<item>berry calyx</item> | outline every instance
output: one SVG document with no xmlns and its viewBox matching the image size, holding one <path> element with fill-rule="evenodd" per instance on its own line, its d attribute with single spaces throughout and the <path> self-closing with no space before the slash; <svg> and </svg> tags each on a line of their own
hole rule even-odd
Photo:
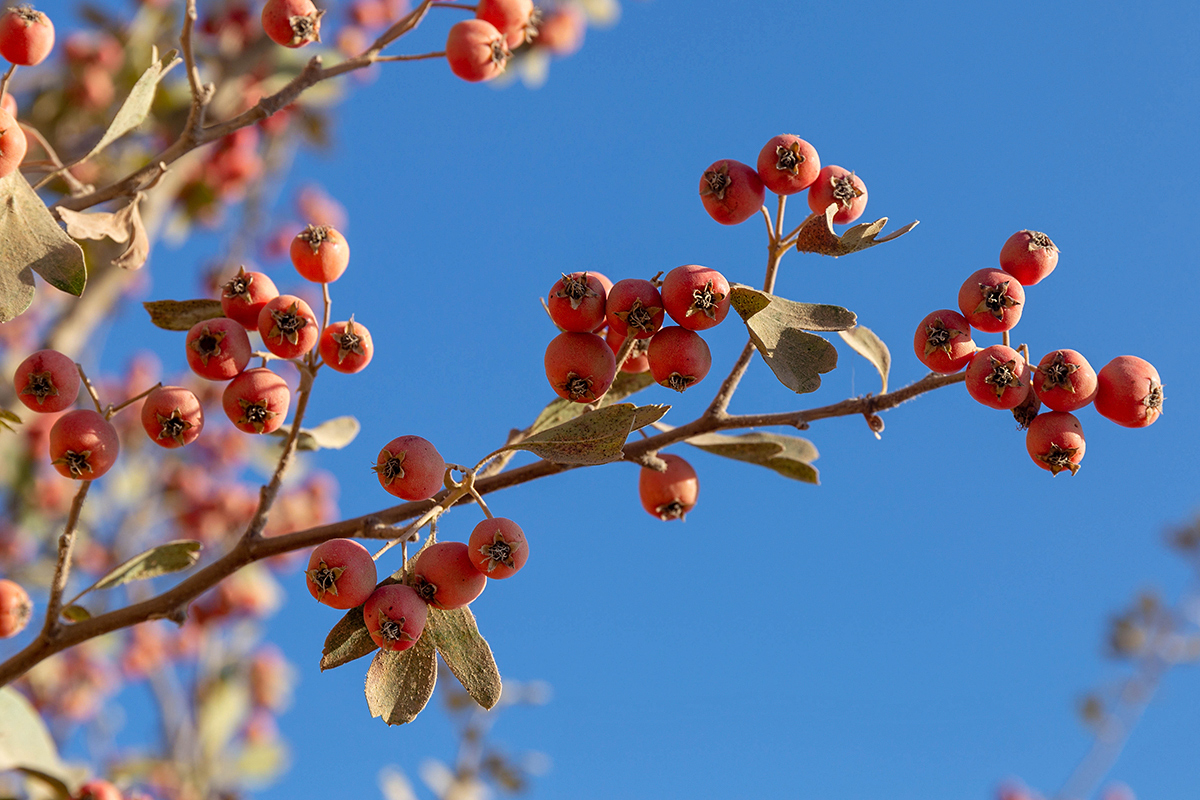
<svg viewBox="0 0 1200 800">
<path fill-rule="evenodd" d="M 920 323 L 914 336 L 914 351 L 919 360 L 935 373 L 952 374 L 964 368 L 974 355 L 975 347 L 967 321 L 963 316 L 952 310 L 944 309 L 931 313 Z"/>
<path fill-rule="evenodd" d="M 317 342 L 319 331 L 317 320 L 310 306 L 301 298 L 291 295 L 279 295 L 264 305 L 258 317 L 258 329 L 265 347 L 272 353 L 283 358 L 297 358 L 309 352 Z"/>
<path fill-rule="evenodd" d="M 505 36 L 492 23 L 479 19 L 470 19 L 458 22 L 450 28 L 445 49 L 447 61 L 453 73 L 464 80 L 475 82 L 491 80 L 503 72 L 511 55 Z"/>
<path fill-rule="evenodd" d="M 528 557 L 528 548 L 525 536 L 520 526 L 510 519 L 497 517 L 480 522 L 472 531 L 467 544 L 468 552 L 471 562 L 477 570 L 488 578 L 499 579 L 510 577 L 523 567 Z"/>
<path fill-rule="evenodd" d="M 366 327 L 354 321 L 353 315 L 350 320 L 330 324 L 323 332 L 318 346 L 323 362 L 331 368 L 340 373 L 351 374 L 361 371 L 369 364 L 373 356 L 373 342 L 370 334 Z"/>
<path fill-rule="evenodd" d="M 552 388 L 562 398 L 581 403 L 593 402 L 601 397 L 607 391 L 615 377 L 617 368 L 614 353 L 602 337 L 589 333 L 563 332 L 556 337 L 548 344 L 544 358 L 545 373 Z"/>
<path fill-rule="evenodd" d="M 707 344 L 701 336 L 693 331 L 680 326 L 667 326 L 651 338 L 647 354 L 651 373 L 656 383 L 681 393 L 705 377 L 711 366 L 711 353 Z"/>
<path fill-rule="evenodd" d="M 1027 449 L 1032 459 L 1042 468 L 1051 471 L 1054 476 L 1065 469 L 1073 475 L 1077 473 L 1085 451 L 1085 443 L 1081 425 L 1075 416 L 1066 412 L 1051 411 L 1040 414 L 1030 423 L 1027 435 Z"/>
<path fill-rule="evenodd" d="M 783 134 L 770 139 L 760 152 L 757 162 L 757 172 L 766 188 L 779 195 L 791 195 L 809 188 L 817 179 L 821 169 L 819 157 L 814 147 L 805 140 L 790 134 Z"/>
<path fill-rule="evenodd" d="M 32 616 L 32 604 L 28 595 L 22 586 L 13 581 L 6 579 L 0 579 L 0 638 L 9 638 L 19 633 L 26 627 Z"/>
<path fill-rule="evenodd" d="M 1085 358 L 1075 350 L 1063 349 L 1046 354 L 1033 371 L 1032 386 L 1040 401 L 1053 411 L 1071 412 L 1084 407 L 1093 401 L 1098 387 L 1097 375 Z"/>
<path fill-rule="evenodd" d="M 1001 345 L 994 345 L 978 352 L 970 361 L 967 367 L 965 384 L 970 395 L 979 402 L 990 407 L 1003 410 L 1013 409 L 1025 401 L 1029 388 L 1029 381 L 1026 375 L 1027 367 L 1024 358 L 1014 349 Z"/>
<path fill-rule="evenodd" d="M 236 321 L 248 330 L 257 330 L 258 317 L 266 303 L 278 296 L 279 292 L 276 286 L 269 276 L 261 272 L 247 271 L 241 265 L 237 274 L 222 286 L 221 305 L 225 316 Z"/>
<path fill-rule="evenodd" d="M 987 268 L 974 273 L 963 283 L 958 295 L 958 305 L 964 316 L 972 327 L 984 332 L 997 333 L 1009 330 L 1016 326 L 1022 314 L 1025 295 L 1021 283 L 1012 276 L 999 270 Z"/>
<path fill-rule="evenodd" d="M 727 315 L 730 305 L 730 291 L 728 282 L 722 274 L 716 270 L 697 265 L 683 265 L 672 270 L 664 277 L 660 293 L 666 313 L 680 326 L 695 331 L 708 329 L 720 323 Z"/>
<path fill-rule="evenodd" d="M 348 265 L 350 255 L 348 243 L 340 232 L 328 225 L 314 225 L 310 224 L 294 238 L 290 246 L 289 254 L 292 262 L 299 274 L 307 280 L 317 283 L 329 283 L 338 279 L 344 272 Z"/>
<path fill-rule="evenodd" d="M 342 538 L 327 541 L 316 547 L 310 557 L 305 575 L 308 590 L 317 601 L 335 609 L 347 610 L 363 604 L 376 591 L 377 573 L 376 564 L 368 550 L 355 540 Z"/>
<path fill-rule="evenodd" d="M 290 402 L 290 391 L 285 380 L 267 368 L 255 368 L 237 375 L 225 388 L 222 398 L 223 409 L 235 427 L 244 432 L 258 434 L 270 433 L 280 428 L 284 423 Z"/>
<path fill-rule="evenodd" d="M 730 159 L 722 159 L 709 166 L 702 175 L 699 186 L 699 193 L 704 208 L 714 220 L 721 224 L 732 225 L 741 223 L 758 213 L 763 204 L 765 193 L 763 182 L 756 170 L 743 163 Z"/>
<path fill-rule="evenodd" d="M 607 295 L 605 284 L 595 275 L 584 271 L 566 274 L 551 287 L 547 301 L 547 307 L 552 319 L 559 328 L 570 332 L 592 332 L 604 324 Z"/>
<path fill-rule="evenodd" d="M 262 12 L 261 21 L 265 33 L 276 43 L 291 48 L 298 48 L 320 39 L 321 19 L 325 12 L 317 9 L 311 0 L 267 0 Z"/>
<path fill-rule="evenodd" d="M 18 5 L 7 10 L 0 14 L 0 56 L 14 65 L 31 66 L 41 63 L 51 52 L 56 37 L 53 24 L 47 15 L 34 9 L 31 5 Z"/>
<path fill-rule="evenodd" d="M 252 350 L 245 328 L 235 320 L 224 318 L 201 321 L 190 329 L 185 340 L 187 361 L 193 372 L 205 379 L 217 381 L 229 380 L 244 370 L 249 362 Z"/>
<path fill-rule="evenodd" d="M 1097 377 L 1097 391 L 1093 401 L 1096 410 L 1103 416 L 1125 427 L 1137 428 L 1149 426 L 1162 414 L 1164 398 L 1163 385 L 1156 370 L 1149 362 L 1134 356 L 1119 356 L 1111 361 L 1100 370 Z"/>
<path fill-rule="evenodd" d="M 381 649 L 398 652 L 412 647 L 421 636 L 427 619 L 428 607 L 425 601 L 409 586 L 398 584 L 388 584 L 377 588 L 365 602 L 363 610 L 364 621 L 371 638 Z"/>
<path fill-rule="evenodd" d="M 195 440 L 203 430 L 204 420 L 202 407 L 196 395 L 186 388 L 175 386 L 163 386 L 152 391 L 144 400 L 140 417 L 143 428 L 154 443 L 165 448 L 171 449 L 184 446 Z"/>
<path fill-rule="evenodd" d="M 77 398 L 81 383 L 80 375 L 77 366 L 70 358 L 58 351 L 49 349 L 38 351 L 27 357 L 18 367 L 14 375 L 14 386 L 18 397 L 29 409 L 42 413 L 58 412 L 71 407 Z"/>
<path fill-rule="evenodd" d="M 376 473 L 381 485 L 388 493 L 406 500 L 416 501 L 430 499 L 442 488 L 446 467 L 445 461 L 431 442 L 419 436 L 405 435 L 392 440 L 379 453 L 376 466 L 372 468 Z"/>
<path fill-rule="evenodd" d="M 58 419 L 51 429 L 49 439 L 49 452 L 52 465 L 62 476 L 78 480 L 94 480 L 105 474 L 114 464 L 119 454 L 120 444 L 115 427 L 99 413 L 93 410 L 79 409 L 67 413 Z"/>
<path fill-rule="evenodd" d="M 417 558 L 410 574 L 410 585 L 425 602 L 439 609 L 452 609 L 464 606 L 476 599 L 486 587 L 487 579 L 473 564 L 468 551 L 468 545 L 460 542 L 439 542 L 425 548 Z"/>
<path fill-rule="evenodd" d="M 832 219 L 833 224 L 846 224 L 856 220 L 864 213 L 868 198 L 866 187 L 862 180 L 853 172 L 836 165 L 830 165 L 822 168 L 809 189 L 808 203 L 813 213 L 824 213 L 830 205 L 836 204 L 838 208 Z"/>
<path fill-rule="evenodd" d="M 1000 269 L 1016 278 L 1024 286 L 1035 285 L 1051 273 L 1057 265 L 1059 250 L 1046 234 L 1038 231 L 1022 230 L 1012 235 L 1004 244 L 999 255 Z"/>
<path fill-rule="evenodd" d="M 698 496 L 698 478 L 694 469 L 682 458 L 673 454 L 659 453 L 659 457 L 668 465 L 663 473 L 643 466 L 639 475 L 639 496 L 644 509 L 653 516 L 664 521 L 677 519 L 684 520 L 686 513 L 694 509 Z"/>
</svg>

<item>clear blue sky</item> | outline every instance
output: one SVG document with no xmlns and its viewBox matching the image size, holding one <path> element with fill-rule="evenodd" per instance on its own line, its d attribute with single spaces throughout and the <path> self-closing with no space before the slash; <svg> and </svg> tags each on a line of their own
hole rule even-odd
<svg viewBox="0 0 1200 800">
<path fill-rule="evenodd" d="M 983 408 L 954 386 L 887 413 L 882 442 L 858 418 L 817 422 L 806 435 L 820 448 L 821 487 L 793 483 L 765 470 L 677 448 L 701 472 L 701 502 L 683 525 L 653 521 L 636 502 L 636 467 L 621 464 L 573 472 L 492 496 L 493 512 L 519 520 L 531 541 L 531 561 L 518 578 L 492 585 L 473 606 L 505 677 L 548 680 L 555 692 L 549 706 L 505 713 L 494 731 L 510 751 L 543 750 L 554 762 L 530 798 L 803 798 L 810 800 L 985 798 L 1010 774 L 1052 794 L 1090 742 L 1074 708 L 1079 696 L 1124 674 L 1101 656 L 1106 619 L 1147 586 L 1175 598 L 1189 573 L 1160 543 L 1163 527 L 1187 519 L 1199 506 L 1195 252 L 1200 11 L 1195 4 L 627 2 L 616 28 L 591 32 L 581 53 L 556 63 L 540 91 L 463 84 L 441 62 L 388 64 L 339 111 L 333 155 L 303 154 L 288 188 L 318 181 L 350 211 L 351 268 L 334 287 L 335 319 L 352 313 L 375 333 L 376 360 L 362 376 L 321 375 L 311 419 L 357 412 L 364 430 L 354 446 L 318 459 L 342 478 L 341 513 L 355 516 L 390 504 L 367 470 L 380 446 L 402 432 L 426 435 L 450 461 L 473 463 L 550 400 L 541 354 L 553 331 L 537 303 L 561 271 L 596 269 L 617 280 L 699 262 L 745 284 L 762 281 L 766 239 L 759 219 L 728 229 L 709 220 L 696 194 L 700 172 L 720 157 L 752 162 L 771 135 L 794 132 L 816 145 L 822 160 L 856 170 L 871 192 L 866 217 L 922 224 L 902 240 L 844 259 L 788 255 L 776 289 L 783 297 L 848 306 L 892 347 L 894 387 L 926 375 L 908 345 L 920 318 L 954 304 L 965 276 L 995 263 L 1004 239 L 1022 227 L 1046 231 L 1063 251 L 1056 273 L 1030 291 L 1016 338 L 1035 350 L 1077 348 L 1098 368 L 1118 354 L 1141 355 L 1156 364 L 1166 386 L 1165 416 L 1148 430 L 1121 429 L 1088 409 L 1079 414 L 1089 442 L 1081 472 L 1054 478 L 1033 465 L 1009 416 Z M 293 770 L 260 798 L 316 797 L 336 774 L 339 797 L 375 797 L 378 769 L 393 763 L 413 774 L 423 757 L 451 758 L 452 733 L 440 711 L 392 729 L 369 717 L 361 690 L 366 661 L 319 675 L 320 643 L 338 614 L 311 602 L 297 574 L 269 632 L 301 669 L 296 705 L 280 722 L 293 748 Z M 1191 798 L 1200 786 L 1200 678 L 1187 667 L 1172 672 L 1113 774 L 1146 798 Z M 815 395 L 793 396 L 756 360 L 733 411 L 776 411 L 829 403 L 879 388 L 873 368 L 839 343 L 841 363 Z M 711 332 L 713 376 L 683 396 L 647 390 L 644 402 L 672 402 L 675 425 L 698 414 L 745 341 L 736 317 Z M 185 276 L 218 249 L 220 242 L 152 255 L 156 297 L 188 291 Z M 437 11 L 399 52 L 438 50 L 455 11 Z M 441 535 L 465 540 L 479 512 L 465 508 L 447 516 Z M 109 338 L 145 336 L 141 317 Z"/>
</svg>

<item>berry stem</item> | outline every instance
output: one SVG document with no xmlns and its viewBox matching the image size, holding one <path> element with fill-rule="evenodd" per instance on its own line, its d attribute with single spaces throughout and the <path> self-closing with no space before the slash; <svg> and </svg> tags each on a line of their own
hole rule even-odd
<svg viewBox="0 0 1200 800">
<path fill-rule="evenodd" d="M 110 406 L 105 413 L 105 418 L 110 419 L 118 412 L 124 408 L 144 398 L 156 389 L 161 388 L 163 384 L 160 381 L 153 386 L 115 406 Z"/>
<path fill-rule="evenodd" d="M 59 617 L 62 607 L 62 599 L 69 577 L 76 529 L 83 504 L 92 481 L 82 481 L 73 499 L 64 531 L 59 537 L 55 570 L 47 603 L 46 617 L 41 637 L 46 638 L 55 636 L 61 628 L 61 621 Z"/>
<path fill-rule="evenodd" d="M 0 97 L 2 97 L 7 91 L 9 83 L 18 66 L 14 62 L 0 79 Z"/>
<path fill-rule="evenodd" d="M 781 241 L 782 237 L 784 214 L 787 197 L 786 195 L 778 195 L 778 203 L 773 240 L 775 242 Z"/>
<path fill-rule="evenodd" d="M 1007 347 L 1010 346 L 1010 335 L 1008 330 L 1002 331 L 1002 344 Z"/>
<path fill-rule="evenodd" d="M 438 51 L 420 54 L 384 56 L 376 56 L 374 61 L 379 62 L 398 62 L 413 61 L 437 58 L 444 58 L 446 54 L 445 51 Z"/>
<path fill-rule="evenodd" d="M 93 401 L 97 412 L 103 415 L 105 413 L 101 402 L 97 392 L 85 373 L 81 365 L 76 362 L 76 366 L 81 378 L 81 380 L 87 390 Z"/>
<path fill-rule="evenodd" d="M 454 8 L 475 13 L 477 10 L 477 6 L 463 3 L 447 2 L 442 2 L 441 1 L 432 3 L 432 7 L 448 8 Z"/>
<path fill-rule="evenodd" d="M 486 519 L 494 519 L 494 517 L 481 495 L 472 483 L 469 487 L 470 493 L 485 515 Z"/>
<path fill-rule="evenodd" d="M 775 242 L 776 242 L 774 229 L 771 217 L 768 209 L 764 204 L 760 210 L 765 221 L 769 240 L 769 246 L 774 246 Z"/>
</svg>

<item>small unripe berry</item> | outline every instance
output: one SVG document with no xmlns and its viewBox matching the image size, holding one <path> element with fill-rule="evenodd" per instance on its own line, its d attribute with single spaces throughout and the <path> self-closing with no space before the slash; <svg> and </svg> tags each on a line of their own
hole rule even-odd
<svg viewBox="0 0 1200 800">
<path fill-rule="evenodd" d="M 551 287 L 547 301 L 547 308 L 552 319 L 559 328 L 570 332 L 592 332 L 605 323 L 607 291 L 602 281 L 596 275 L 586 272 L 567 273 Z"/>
<path fill-rule="evenodd" d="M 694 469 L 682 458 L 673 454 L 659 453 L 659 457 L 667 464 L 667 470 L 662 473 L 646 467 L 641 469 L 639 477 L 639 496 L 644 509 L 653 516 L 665 521 L 676 519 L 683 520 L 686 514 L 695 506 L 698 496 L 698 478 Z"/>
<path fill-rule="evenodd" d="M 32 604 L 28 595 L 22 586 L 8 579 L 0 579 L 0 638 L 9 638 L 21 632 L 27 625 L 32 615 Z"/>
<path fill-rule="evenodd" d="M 1004 410 L 1013 409 L 1024 401 L 1029 391 L 1026 360 L 1015 350 L 1003 345 L 994 345 L 978 352 L 968 363 L 965 384 L 970 395 L 979 402 L 989 407 Z"/>
<path fill-rule="evenodd" d="M 250 359 L 252 350 L 246 330 L 240 323 L 228 318 L 217 318 L 196 323 L 188 332 L 185 343 L 187 361 L 192 370 L 202 378 L 217 381 L 229 380 L 244 370 Z"/>
<path fill-rule="evenodd" d="M 347 374 L 357 373 L 365 368 L 373 358 L 373 341 L 367 328 L 352 319 L 348 321 L 332 323 L 323 331 L 319 344 L 319 351 L 325 364 L 336 371 Z"/>
<path fill-rule="evenodd" d="M 624 279 L 617 282 L 608 293 L 606 304 L 606 320 L 609 328 L 624 337 L 631 328 L 638 338 L 649 338 L 662 327 L 664 315 L 664 304 L 659 289 L 650 281 L 642 279 Z"/>
<path fill-rule="evenodd" d="M 1023 230 L 1012 235 L 1004 244 L 999 256 L 1000 269 L 1016 278 L 1024 286 L 1035 285 L 1051 273 L 1057 265 L 1059 250 L 1046 234 L 1037 231 Z"/>
<path fill-rule="evenodd" d="M 344 610 L 354 608 L 366 602 L 376 589 L 377 577 L 376 564 L 368 550 L 362 545 L 351 539 L 334 539 L 317 546 L 311 555 L 306 572 L 306 584 L 310 593 L 318 601 L 332 608 Z"/>
<path fill-rule="evenodd" d="M 320 41 L 320 25 L 324 10 L 318 10 L 311 0 L 267 0 L 262 12 L 261 21 L 265 34 L 278 44 L 291 48 L 297 48 L 315 41 Z"/>
<path fill-rule="evenodd" d="M 57 351 L 48 349 L 38 351 L 27 357 L 18 367 L 14 376 L 14 385 L 18 397 L 24 405 L 35 411 L 46 413 L 61 411 L 71 407 L 77 398 L 81 383 L 80 374 L 76 365 L 69 357 Z"/>
<path fill-rule="evenodd" d="M 244 432 L 259 434 L 270 433 L 280 428 L 285 420 L 290 402 L 290 391 L 285 380 L 267 368 L 255 368 L 237 375 L 225 388 L 222 399 L 223 409 L 236 428 Z"/>
<path fill-rule="evenodd" d="M 712 164 L 702 175 L 699 186 L 700 196 L 705 209 L 715 221 L 727 225 L 738 224 L 757 214 L 762 207 L 765 194 L 763 183 L 756 170 L 743 163 L 730 159 L 722 159 Z"/>
<path fill-rule="evenodd" d="M 197 396 L 186 388 L 175 386 L 163 386 L 151 391 L 143 403 L 140 416 L 143 427 L 154 443 L 169 449 L 185 446 L 195 440 L 202 431 L 204 420 L 203 410 Z"/>
<path fill-rule="evenodd" d="M 720 272 L 700 265 L 684 265 L 671 270 L 663 280 L 660 293 L 665 310 L 678 325 L 690 330 L 697 331 L 708 329 L 720 323 L 727 315 L 730 305 L 730 292 L 728 282 Z"/>
<path fill-rule="evenodd" d="M 1145 427 L 1153 423 L 1162 413 L 1164 397 L 1162 384 L 1157 371 L 1149 362 L 1134 356 L 1119 356 L 1108 363 L 1098 374 L 1098 388 L 1093 401 L 1096 409 L 1101 415 L 1122 426 L 1134 428 Z"/>
<path fill-rule="evenodd" d="M 808 202 L 811 210 L 815 213 L 824 213 L 829 206 L 836 203 L 839 207 L 832 220 L 834 224 L 847 224 L 858 219 L 864 213 L 868 198 L 866 187 L 862 180 L 852 172 L 836 165 L 830 165 L 822 168 L 816 180 L 809 189 Z"/>
<path fill-rule="evenodd" d="M 547 378 L 554 391 L 561 397 L 579 403 L 593 402 L 607 391 L 615 377 L 617 368 L 614 353 L 602 338 L 595 334 L 566 332 L 554 338 L 547 347 L 544 358 L 544 365 Z"/>
<path fill-rule="evenodd" d="M 1075 350 L 1064 349 L 1047 353 L 1041 360 L 1031 376 L 1032 386 L 1040 401 L 1053 411 L 1070 412 L 1080 409 L 1092 402 L 1098 387 L 1097 375 L 1085 358 Z"/>
<path fill-rule="evenodd" d="M 490 23 L 502 34 L 506 37 L 506 43 L 509 48 L 514 48 L 526 42 L 537 30 L 532 20 L 535 10 L 532 0 L 479 0 L 476 7 L 476 18 Z"/>
<path fill-rule="evenodd" d="M 309 225 L 294 238 L 290 246 L 290 259 L 301 276 L 310 281 L 318 283 L 329 283 L 338 279 L 344 272 L 348 265 L 350 255 L 348 244 L 342 234 L 333 227 L 325 225 Z"/>
<path fill-rule="evenodd" d="M 469 558 L 477 570 L 488 578 L 501 579 L 509 577 L 521 569 L 528 559 L 528 548 L 526 538 L 521 528 L 512 520 L 505 518 L 494 518 L 482 521 L 472 531 L 467 545 Z"/>
<path fill-rule="evenodd" d="M 930 313 L 919 325 L 914 336 L 915 355 L 932 371 L 944 374 L 956 373 L 965 367 L 976 351 L 968 321 L 960 314 L 952 310 L 945 309 Z"/>
<path fill-rule="evenodd" d="M 27 150 L 27 141 L 24 132 L 13 115 L 6 110 L 0 109 L 0 178 L 6 177 L 16 171 L 23 160 Z"/>
<path fill-rule="evenodd" d="M 779 195 L 791 195 L 809 188 L 817 179 L 821 169 L 819 157 L 814 147 L 805 140 L 790 134 L 783 134 L 772 138 L 761 150 L 757 162 L 757 171 L 766 188 Z"/>
<path fill-rule="evenodd" d="M 647 354 L 651 373 L 657 384 L 682 392 L 705 377 L 711 366 L 711 352 L 703 337 L 691 330 L 676 326 L 669 326 L 662 329 L 651 338 Z"/>
<path fill-rule="evenodd" d="M 421 598 L 434 607 L 442 609 L 452 609 L 464 606 L 476 599 L 486 587 L 487 579 L 473 564 L 466 544 L 459 542 L 440 542 L 429 546 L 417 558 L 411 571 L 411 584 Z"/>
<path fill-rule="evenodd" d="M 240 267 L 238 273 L 223 285 L 221 299 L 222 310 L 225 316 L 236 321 L 248 330 L 257 330 L 259 314 L 267 302 L 279 296 L 279 291 L 270 277 L 263 273 L 253 271 L 247 272 L 244 267 Z"/>
<path fill-rule="evenodd" d="M 413 646 L 422 634 L 428 616 L 428 606 L 412 587 L 399 584 L 388 584 L 375 590 L 365 602 L 363 613 L 368 632 L 374 642 L 384 650 L 403 651 Z"/>
<path fill-rule="evenodd" d="M 280 295 L 264 305 L 258 317 L 258 329 L 265 347 L 272 353 L 283 358 L 297 358 L 309 352 L 317 342 L 319 335 L 319 326 L 310 306 L 301 298 L 291 295 Z"/>
<path fill-rule="evenodd" d="M 20 5 L 8 9 L 0 15 L 0 56 L 14 65 L 31 66 L 41 63 L 49 54 L 53 47 L 55 36 L 54 26 L 48 16 L 29 5 Z"/>
<path fill-rule="evenodd" d="M 383 488 L 392 495 L 411 501 L 425 500 L 432 497 L 442 488 L 446 469 L 445 461 L 431 442 L 419 436 L 405 435 L 392 440 L 380 452 L 374 469 Z"/>
<path fill-rule="evenodd" d="M 1075 416 L 1066 412 L 1051 411 L 1040 414 L 1030 423 L 1027 435 L 1027 449 L 1032 459 L 1040 466 L 1056 475 L 1066 468 L 1073 475 L 1077 472 L 1085 451 L 1085 443 L 1081 425 Z"/>
<path fill-rule="evenodd" d="M 464 80 L 475 82 L 491 80 L 503 72 L 511 54 L 504 36 L 491 23 L 478 19 L 462 20 L 452 26 L 449 32 L 445 50 L 448 63 L 453 73 Z"/>
<path fill-rule="evenodd" d="M 69 412 L 58 419 L 51 429 L 49 439 L 49 451 L 52 464 L 62 476 L 79 480 L 93 480 L 102 476 L 112 467 L 118 457 L 120 446 L 116 429 L 103 415 L 93 410 L 80 409 Z"/>
<path fill-rule="evenodd" d="M 1012 276 L 999 270 L 988 268 L 973 273 L 963 284 L 958 295 L 958 306 L 970 325 L 980 331 L 995 333 L 1011 330 L 1018 322 L 1023 311 L 1025 296 L 1021 283 Z"/>
</svg>

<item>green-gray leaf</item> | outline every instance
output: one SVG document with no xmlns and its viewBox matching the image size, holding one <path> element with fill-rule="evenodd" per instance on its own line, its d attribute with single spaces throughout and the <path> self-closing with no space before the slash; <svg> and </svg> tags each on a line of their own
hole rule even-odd
<svg viewBox="0 0 1200 800">
<path fill-rule="evenodd" d="M 166 330 L 186 331 L 199 322 L 224 316 L 220 301 L 204 299 L 181 301 L 165 300 L 144 302 L 143 305 L 149 313 L 153 325 Z"/>
<path fill-rule="evenodd" d="M 160 545 L 131 558 L 108 573 L 84 592 L 88 591 L 112 588 L 132 581 L 152 578 L 186 569 L 192 566 L 198 560 L 202 545 L 198 540 L 177 540 Z"/>
<path fill-rule="evenodd" d="M 504 448 L 526 450 L 554 463 L 570 465 L 595 465 L 613 462 L 622 459 L 624 445 L 639 411 L 632 403 L 623 403 L 594 410 L 554 427 L 545 430 Z"/>
<path fill-rule="evenodd" d="M 839 335 L 857 352 L 862 355 L 875 366 L 881 376 L 882 382 L 881 394 L 887 392 L 891 360 L 889 350 L 883 341 L 871 330 L 860 325 L 845 331 L 839 331 Z"/>
<path fill-rule="evenodd" d="M 159 59 L 156 48 L 152 56 L 153 62 L 139 78 L 102 137 L 83 160 L 89 159 L 117 139 L 136 128 L 145 120 L 151 109 L 157 86 L 168 71 L 180 62 L 177 58 L 177 51 L 172 50 Z"/>
<path fill-rule="evenodd" d="M 414 720 L 432 696 L 437 676 L 436 651 L 431 636 L 422 635 L 409 650 L 400 652 L 380 650 L 373 660 L 366 675 L 365 694 L 372 717 L 382 717 L 388 725 L 400 725 Z"/>
<path fill-rule="evenodd" d="M 451 610 L 441 610 L 430 607 L 425 635 L 432 635 L 437 652 L 470 696 L 483 708 L 490 709 L 499 701 L 501 693 L 501 678 L 490 647 L 478 630 L 475 618 L 466 606 Z"/>
<path fill-rule="evenodd" d="M 85 607 L 72 604 L 64 606 L 60 612 L 62 617 L 72 622 L 80 622 L 85 621 L 91 618 L 91 614 Z"/>
<path fill-rule="evenodd" d="M 790 328 L 811 331 L 837 331 L 849 329 L 856 324 L 856 315 L 847 309 L 833 305 L 804 303 L 793 301 L 741 285 L 734 285 L 730 291 L 730 303 L 746 321 L 755 316 L 759 317 L 759 324 L 770 324 L 783 328 Z"/>
<path fill-rule="evenodd" d="M 765 432 L 752 432 L 738 435 L 730 435 L 711 433 L 690 437 L 685 442 L 715 455 L 767 467 L 786 477 L 813 484 L 819 484 L 818 471 L 810 464 L 820 456 L 815 446 L 808 440 L 798 437 Z M 670 430 L 669 426 L 659 424 L 658 429 Z"/>
<path fill-rule="evenodd" d="M 60 759 L 52 737 L 39 714 L 26 699 L 11 687 L 2 687 L 0 691 L 0 773 L 16 769 L 36 776 L 61 790 L 61 796 L 66 797 L 71 794 L 66 784 L 69 779 L 68 770 Z"/>
<path fill-rule="evenodd" d="M 5 409 L 0 409 L 0 426 L 10 431 L 15 432 L 14 425 L 18 425 L 22 423 L 21 418 L 15 413 Z"/>
<path fill-rule="evenodd" d="M 563 423 L 580 415 L 585 411 L 587 405 L 560 398 L 547 405 L 530 427 L 530 433 L 535 433 Z M 653 384 L 652 377 L 648 371 L 641 373 L 619 372 L 612 385 L 599 403 L 599 408 L 612 405 Z"/>
<path fill-rule="evenodd" d="M 348 611 L 343 617 L 331 630 L 326 638 L 320 665 L 322 671 L 343 665 L 366 655 L 378 648 L 367 631 L 363 615 L 363 607 L 359 606 Z"/>
<path fill-rule="evenodd" d="M 361 428 L 360 424 L 354 416 L 343 416 L 330 419 L 310 429 L 301 429 L 310 436 L 316 446 L 314 449 L 341 449 L 351 443 L 357 436 Z"/>
<path fill-rule="evenodd" d="M 87 274 L 82 248 L 64 232 L 43 202 L 18 170 L 0 179 L 0 251 L 0 322 L 9 321 L 24 312 L 31 304 L 34 294 L 34 272 L 38 273 L 52 286 L 73 295 L 83 294 Z"/>
<path fill-rule="evenodd" d="M 800 252 L 810 252 L 837 257 L 859 251 L 897 238 L 914 229 L 919 222 L 915 221 L 882 238 L 876 238 L 889 219 L 885 217 L 870 223 L 862 223 L 851 228 L 839 237 L 834 230 L 832 220 L 838 209 L 836 205 L 832 204 L 822 216 L 813 215 L 803 224 L 798 232 L 795 247 Z"/>
</svg>

